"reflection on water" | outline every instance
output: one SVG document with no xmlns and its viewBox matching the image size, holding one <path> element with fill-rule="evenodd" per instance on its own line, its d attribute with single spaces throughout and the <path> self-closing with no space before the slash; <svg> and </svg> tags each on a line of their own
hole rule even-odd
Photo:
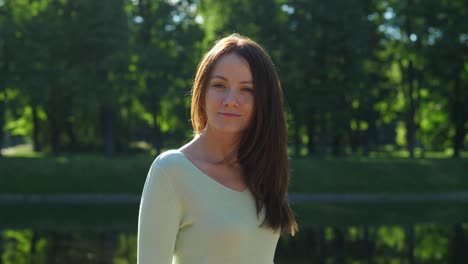
<svg viewBox="0 0 468 264">
<path fill-rule="evenodd" d="M 274 263 L 280 264 L 287 263 L 429 263 L 467 263 L 468 257 L 468 223 L 449 225 L 425 224 L 406 225 L 360 226 L 312 226 L 302 229 L 295 238 L 280 238 Z M 113 230 L 81 230 L 71 231 L 48 229 L 6 229 L 1 231 L 0 247 L 1 263 L 6 264 L 26 264 L 35 263 L 40 264 L 63 263 L 69 264 L 80 263 L 106 263 L 125 264 L 136 263 L 136 232 Z"/>
<path fill-rule="evenodd" d="M 131 234 L 117 231 L 91 232 L 68 232 L 48 230 L 38 230 L 25 229 L 21 230 L 2 230 L 1 251 L 2 263 L 7 264 L 24 264 L 35 263 L 39 264 L 60 263 L 74 264 L 75 263 L 100 263 L 98 264 L 117 263 L 121 264 L 128 263 L 136 263 L 136 234 Z"/>
<path fill-rule="evenodd" d="M 429 224 L 417 224 L 404 226 L 375 226 L 321 227 L 303 229 L 294 239 L 281 239 L 277 252 L 276 263 L 408 263 L 468 263 L 468 224 L 443 225 Z"/>
<path fill-rule="evenodd" d="M 292 205 L 298 218 L 300 229 L 295 237 L 282 237 L 278 244 L 275 260 L 276 264 L 324 263 L 329 264 L 356 263 L 380 263 L 384 264 L 415 263 L 435 264 L 440 263 L 468 263 L 468 212 L 466 203 L 432 203 L 372 204 L 319 204 L 308 203 Z M 109 263 L 122 264 L 136 263 L 136 237 L 138 210 L 138 204 L 84 205 L 0 205 L 0 264 L 105 264 Z"/>
</svg>

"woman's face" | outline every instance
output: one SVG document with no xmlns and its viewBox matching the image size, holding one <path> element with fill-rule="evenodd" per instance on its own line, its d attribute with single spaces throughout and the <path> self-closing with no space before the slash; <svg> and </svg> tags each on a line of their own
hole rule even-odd
<svg viewBox="0 0 468 264">
<path fill-rule="evenodd" d="M 254 97 L 255 89 L 252 76 L 248 62 L 243 58 L 233 53 L 222 56 L 216 63 L 209 79 L 205 97 L 205 108 L 207 119 L 206 129 L 216 130 L 220 132 L 237 134 L 242 132 L 249 126 L 254 110 Z"/>
</svg>

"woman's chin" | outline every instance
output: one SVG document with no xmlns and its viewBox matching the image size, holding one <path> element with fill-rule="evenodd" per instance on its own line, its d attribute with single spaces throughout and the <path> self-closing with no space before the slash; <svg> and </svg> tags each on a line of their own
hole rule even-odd
<svg viewBox="0 0 468 264">
<path fill-rule="evenodd" d="M 217 126 L 216 129 L 217 132 L 221 132 L 225 134 L 231 134 L 237 136 L 241 134 L 242 134 L 243 131 L 245 131 L 245 128 L 240 127 L 226 126 Z"/>
</svg>

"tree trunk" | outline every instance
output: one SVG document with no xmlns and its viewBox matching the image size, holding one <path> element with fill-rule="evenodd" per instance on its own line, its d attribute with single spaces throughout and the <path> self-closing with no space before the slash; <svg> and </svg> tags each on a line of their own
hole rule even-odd
<svg viewBox="0 0 468 264">
<path fill-rule="evenodd" d="M 371 99 L 371 101 L 367 112 L 366 121 L 368 125 L 368 128 L 363 135 L 364 135 L 363 146 L 363 155 L 367 157 L 369 156 L 369 154 L 370 150 L 375 149 L 375 148 L 377 144 L 377 126 L 376 124 L 377 114 L 373 107 L 374 105 L 374 99 Z"/>
<path fill-rule="evenodd" d="M 3 67 L 0 68 L 0 94 L 2 94 L 6 87 L 7 83 L 7 79 L 9 75 L 9 56 L 7 44 L 9 42 L 5 41 L 1 50 L 3 59 Z M 6 119 L 6 94 L 3 94 L 3 98 L 0 98 L 0 158 L 2 155 L 2 149 L 3 145 L 4 133 L 3 129 L 5 125 Z M 4 16 L 4 23 L 6 24 L 10 17 L 8 17 L 9 13 L 9 5 L 7 2 L 4 9 L 5 14 L 1 14 Z M 7 31 L 3 29 L 3 36 L 4 40 L 8 40 Z M 1 262 L 1 257 L 0 260 Z"/>
<path fill-rule="evenodd" d="M 60 85 L 57 81 L 52 80 L 47 90 L 47 99 L 44 106 L 46 111 L 48 124 L 49 134 L 49 142 L 51 149 L 52 153 L 55 155 L 62 151 L 61 134 L 62 129 L 64 120 L 63 115 L 62 103 L 63 92 L 62 94 L 63 89 L 60 89 Z"/>
<path fill-rule="evenodd" d="M 5 118 L 6 106 L 5 99 L 6 101 L 5 97 L 3 100 L 0 100 L 0 157 L 2 156 L 2 152 L 1 150 L 3 146 L 3 141 L 4 135 L 3 128 L 5 124 Z M 1 87 L 0 87 L 1 90 L 3 88 Z"/>
<path fill-rule="evenodd" d="M 319 148 L 320 146 L 319 153 L 319 158 L 326 158 L 327 156 L 327 148 L 328 150 L 327 141 L 327 125 L 325 113 L 322 110 L 319 115 L 319 123 L 320 127 L 319 140 Z"/>
<path fill-rule="evenodd" d="M 315 152 L 316 154 L 315 138 L 315 134 L 316 122 L 315 118 L 316 118 L 314 113 L 310 113 L 308 121 L 307 130 L 308 141 L 307 144 L 308 153 L 311 157 Z"/>
<path fill-rule="evenodd" d="M 318 119 L 320 130 L 318 137 L 319 150 L 318 151 L 318 157 L 323 159 L 327 157 L 328 147 L 328 133 L 326 115 L 327 110 L 330 107 L 325 102 L 323 103 L 317 102 L 319 106 L 318 113 Z M 320 81 L 320 85 L 325 88 L 329 88 L 328 68 L 327 61 L 328 47 L 326 43 L 328 37 L 325 31 L 320 44 L 319 43 L 318 51 L 318 55 L 316 59 L 318 64 L 323 66 L 319 72 L 318 77 Z"/>
<path fill-rule="evenodd" d="M 34 103 L 33 102 L 31 106 L 32 108 L 33 128 L 33 151 L 36 152 L 40 152 L 42 149 L 39 138 L 39 134 L 40 128 L 38 115 L 37 110 L 37 105 Z"/>
<path fill-rule="evenodd" d="M 340 133 L 336 133 L 335 131 L 335 133 L 333 136 L 332 146 L 332 150 L 333 156 L 338 157 L 343 155 L 342 142 L 342 137 Z"/>
<path fill-rule="evenodd" d="M 353 130 L 351 126 L 348 126 L 348 137 L 349 145 L 351 148 L 352 153 L 355 154 L 358 152 L 359 148 L 359 147 L 365 139 L 366 138 L 362 138 L 362 133 L 358 130 Z"/>
<path fill-rule="evenodd" d="M 106 156 L 110 157 L 115 155 L 115 150 L 114 125 L 115 121 L 114 118 L 114 114 L 112 110 L 109 106 L 102 106 L 101 109 L 101 118 L 102 130 L 104 146 L 104 151 Z"/>
<path fill-rule="evenodd" d="M 152 127 L 153 133 L 153 144 L 156 150 L 158 156 L 161 153 L 162 149 L 162 140 L 161 138 L 162 134 L 159 125 L 157 121 L 158 110 L 159 106 L 159 101 L 155 107 L 153 107 L 153 114 L 152 112 L 153 118 L 153 129 Z"/>
<path fill-rule="evenodd" d="M 415 103 L 413 95 L 414 91 L 414 74 L 413 61 L 410 60 L 408 67 L 408 93 L 407 97 L 409 101 L 409 108 L 407 112 L 406 123 L 406 132 L 407 148 L 410 154 L 410 157 L 413 158 L 414 156 L 415 134 L 415 119 L 414 121 L 416 111 L 415 107 Z"/>
<path fill-rule="evenodd" d="M 50 133 L 50 143 L 51 149 L 53 154 L 58 154 L 60 150 L 60 131 L 58 122 L 57 117 L 54 112 L 55 111 L 49 111 L 48 113 L 48 117 Z"/>
<path fill-rule="evenodd" d="M 125 119 L 121 118 L 119 119 L 121 124 L 122 125 L 118 127 L 121 131 L 120 151 L 123 153 L 127 154 L 129 151 L 129 146 L 131 139 L 131 134 L 133 130 L 132 114 L 131 107 L 131 101 L 128 99 L 126 99 L 124 104 L 122 107 L 126 108 L 128 113 L 127 117 Z M 131 96 L 127 93 L 126 97 L 130 97 Z"/>
<path fill-rule="evenodd" d="M 68 148 L 70 152 L 73 152 L 77 150 L 77 140 L 73 126 L 73 124 L 71 121 L 67 120 L 65 124 L 66 127 L 65 130 L 67 134 L 70 141 L 68 145 Z"/>
<path fill-rule="evenodd" d="M 464 124 L 468 121 L 468 111 L 465 110 L 468 98 L 464 98 L 465 96 L 468 97 L 462 93 L 460 76 L 459 72 L 456 76 L 454 84 L 454 95 L 452 107 L 452 118 L 454 123 L 455 129 L 455 134 L 453 138 L 453 148 L 454 150 L 452 158 L 459 158 L 460 154 L 460 150 L 462 150 L 464 141 L 467 131 Z"/>
<path fill-rule="evenodd" d="M 302 140 L 301 139 L 299 129 L 300 125 L 296 122 L 294 124 L 294 144 L 295 156 L 298 157 L 301 155 Z"/>
<path fill-rule="evenodd" d="M 360 142 L 362 145 L 362 154 L 364 157 L 368 157 L 369 156 L 371 141 L 372 140 L 370 137 L 370 130 L 369 128 L 365 131 L 364 131 L 360 134 L 360 138 L 361 138 Z"/>
<path fill-rule="evenodd" d="M 415 122 L 415 116 L 416 108 L 415 110 L 414 89 L 414 67 L 413 62 L 410 58 L 407 70 L 407 80 L 408 88 L 407 97 L 409 106 L 407 110 L 405 124 L 406 122 L 406 134 L 407 148 L 412 159 L 414 157 L 415 135 L 415 129 L 416 131 Z M 412 33 L 412 28 L 411 19 L 413 18 L 413 14 L 412 9 L 414 5 L 414 0 L 407 0 L 406 13 L 406 19 L 405 28 L 408 39 Z M 403 88 L 405 81 L 403 78 Z M 403 73 L 403 67 L 402 70 Z"/>
<path fill-rule="evenodd" d="M 459 158 L 460 156 L 460 151 L 463 147 L 464 140 L 467 132 L 465 125 L 466 121 L 464 120 L 459 120 L 455 125 L 455 134 L 453 140 L 453 146 L 454 150 L 452 158 Z"/>
<path fill-rule="evenodd" d="M 161 153 L 162 149 L 162 135 L 160 127 L 157 121 L 157 116 L 159 115 L 160 109 L 160 101 L 161 99 L 159 95 L 156 90 L 154 79 L 152 77 L 148 77 L 147 80 L 147 86 L 151 91 L 150 97 L 153 104 L 151 107 L 152 113 L 153 122 L 151 138 L 152 143 L 158 155 Z"/>
</svg>

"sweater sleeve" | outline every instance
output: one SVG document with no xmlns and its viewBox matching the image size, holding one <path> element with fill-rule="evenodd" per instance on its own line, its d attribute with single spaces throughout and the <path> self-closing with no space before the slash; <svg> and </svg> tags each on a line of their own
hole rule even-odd
<svg viewBox="0 0 468 264">
<path fill-rule="evenodd" d="M 157 159 L 152 165 L 148 173 L 143 190 L 139 211 L 138 228 L 137 255 L 137 264 L 151 264 L 156 263 L 167 264 L 171 264 L 176 240 L 178 234 L 180 218 L 180 205 L 175 192 L 169 175 L 165 173 L 164 169 L 158 166 Z"/>
</svg>

